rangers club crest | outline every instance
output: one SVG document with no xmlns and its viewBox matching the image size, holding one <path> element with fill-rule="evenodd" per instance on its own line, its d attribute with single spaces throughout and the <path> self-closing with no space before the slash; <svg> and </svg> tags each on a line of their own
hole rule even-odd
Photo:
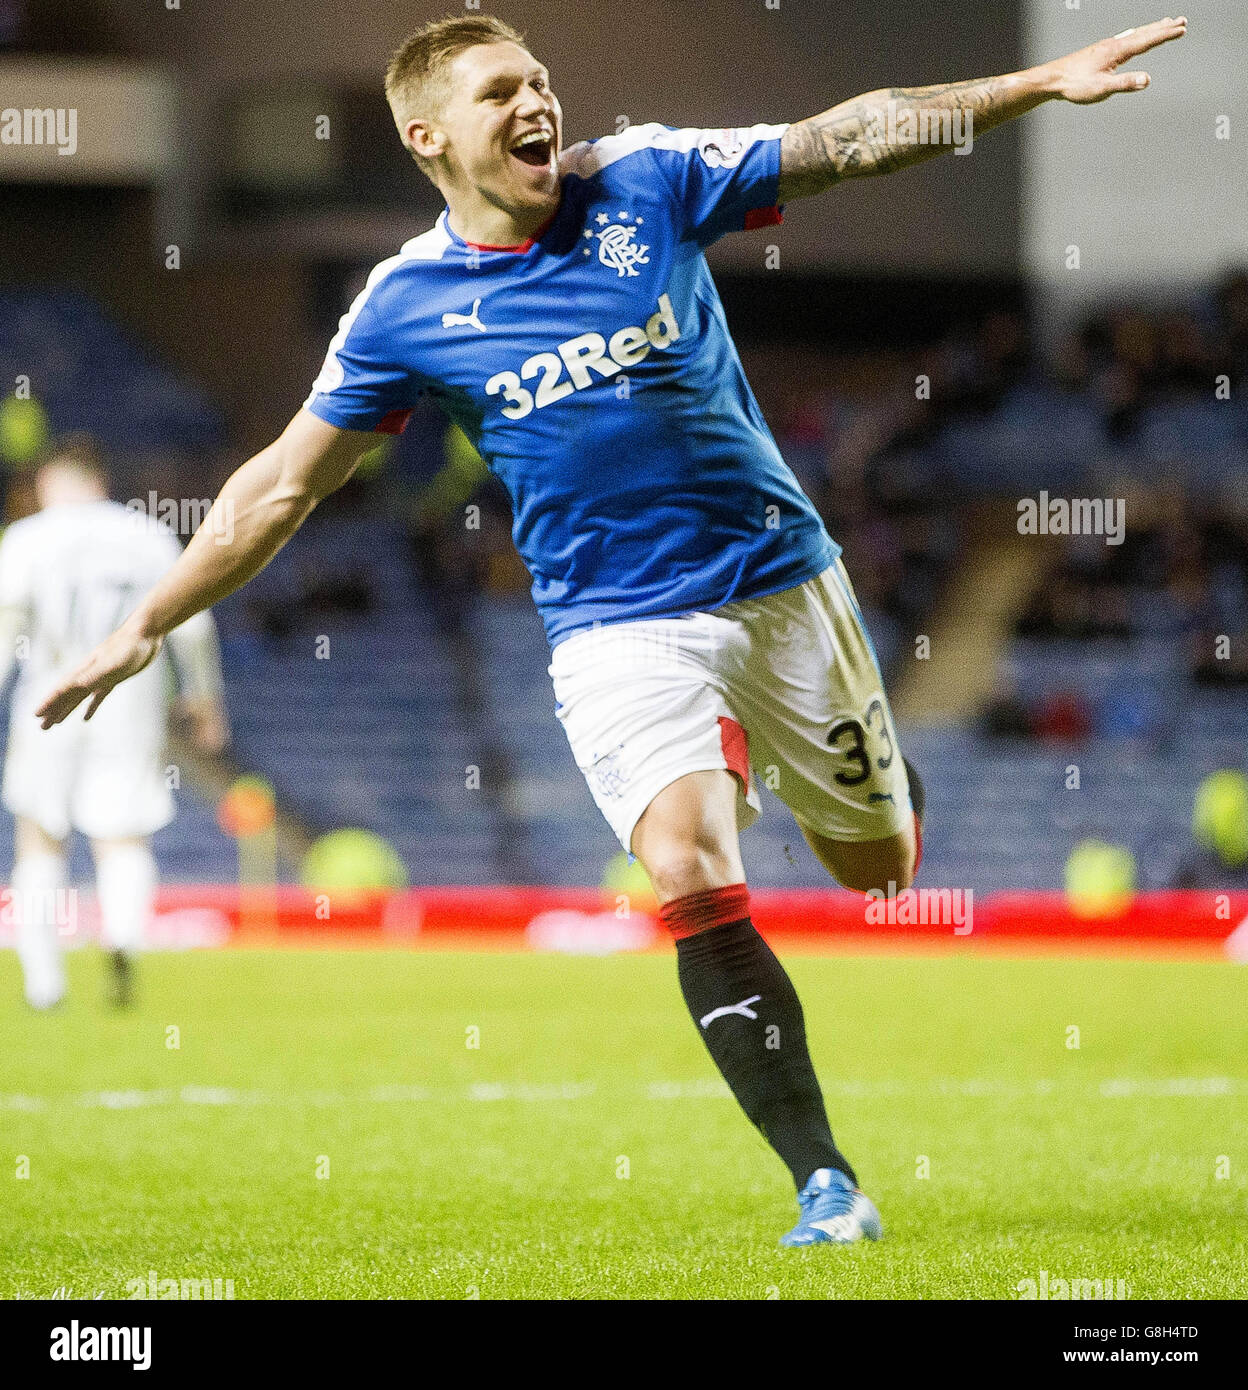
<svg viewBox="0 0 1248 1390">
<path fill-rule="evenodd" d="M 613 222 L 605 212 L 599 212 L 595 219 L 601 228 L 597 232 L 587 229 L 584 234 L 586 240 L 598 240 L 598 259 L 604 265 L 616 270 L 618 277 L 639 275 L 636 266 L 649 264 L 648 244 L 638 243 L 636 239 L 642 218 L 636 217 L 630 226 L 627 212 L 619 212 L 619 222 Z"/>
</svg>

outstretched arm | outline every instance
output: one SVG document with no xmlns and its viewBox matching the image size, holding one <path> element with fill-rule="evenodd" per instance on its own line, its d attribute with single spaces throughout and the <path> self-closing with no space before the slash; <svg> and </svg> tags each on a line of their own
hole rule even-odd
<svg viewBox="0 0 1248 1390">
<path fill-rule="evenodd" d="M 1047 64 L 1009 75 L 927 87 L 882 89 L 859 96 L 790 127 L 782 137 L 779 203 L 824 191 L 843 179 L 884 174 L 927 160 L 953 147 L 949 144 L 908 138 L 908 133 L 935 125 L 945 112 L 961 114 L 975 136 L 1054 98 L 1085 105 L 1099 102 L 1117 93 L 1143 90 L 1150 83 L 1148 73 L 1116 71 L 1122 64 L 1186 33 L 1187 19 L 1181 16 L 1132 29 Z"/>
<path fill-rule="evenodd" d="M 114 686 L 145 668 L 155 657 L 166 634 L 238 588 L 259 572 L 291 537 L 321 499 L 344 484 L 365 452 L 376 445 L 376 435 L 338 429 L 302 409 L 275 442 L 242 465 L 227 481 L 207 517 L 174 565 L 123 624 L 91 653 L 67 681 L 50 693 L 36 712 L 45 730 L 62 721 L 85 699 L 92 698 L 85 714 L 88 719 Z"/>
</svg>

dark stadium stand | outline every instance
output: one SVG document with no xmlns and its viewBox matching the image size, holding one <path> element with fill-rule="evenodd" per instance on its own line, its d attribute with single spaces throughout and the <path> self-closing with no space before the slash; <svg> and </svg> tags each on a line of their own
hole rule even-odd
<svg viewBox="0 0 1248 1390">
<path fill-rule="evenodd" d="M 91 298 L 71 290 L 51 289 L 44 291 L 0 290 L 0 379 L 10 383 L 23 374 L 48 413 L 55 434 L 84 431 L 96 436 L 119 466 L 129 459 L 214 449 L 226 440 L 225 417 L 202 393 L 181 378 L 127 332 Z"/>
<path fill-rule="evenodd" d="M 785 451 L 842 543 L 886 672 L 893 678 L 965 542 L 958 503 L 981 495 L 1030 496 L 1040 476 L 1051 494 L 1105 495 L 1129 476 L 1170 520 L 1118 549 L 1072 545 L 1006 653 L 1001 673 L 1018 726 L 903 728 L 907 754 L 924 772 L 929 796 L 924 881 L 976 889 L 1059 888 L 1071 846 L 1089 835 L 1129 846 L 1143 888 L 1169 885 L 1191 843 L 1192 795 L 1206 772 L 1244 765 L 1248 742 L 1244 690 L 1202 648 L 1208 634 L 1248 632 L 1248 542 L 1242 510 L 1248 476 L 1248 410 L 1193 387 L 1155 331 L 1143 360 L 1135 337 L 1105 319 L 1066 344 L 1056 367 L 1019 352 L 992 357 L 992 334 L 942 346 L 895 369 L 904 384 L 923 366 L 960 384 L 926 417 L 903 392 L 889 403 L 826 388 L 793 406 L 763 400 Z M 382 482 L 326 503 L 260 579 L 217 609 L 238 762 L 272 780 L 280 799 L 316 832 L 351 824 L 380 832 L 398 849 L 413 884 L 596 884 L 618 846 L 596 811 L 554 715 L 542 627 L 526 593 L 489 580 L 490 561 L 456 572 L 467 553 L 462 524 L 441 580 L 417 571 L 410 521 Z M 90 429 L 118 460 L 209 449 L 224 438 L 219 412 L 87 300 L 61 291 L 0 295 L 0 373 L 30 372 L 57 429 Z M 235 847 L 217 826 L 212 806 L 186 787 L 176 823 L 155 838 L 163 873 L 171 881 L 228 881 L 236 875 Z M 788 813 L 766 792 L 764 821 L 743 840 L 748 875 L 759 887 L 804 887 L 826 883 Z M 1208 316 L 1203 371 L 1243 365 L 1244 325 Z M 7 872 L 11 850 L 7 819 L 0 826 L 0 873 Z M 454 602 L 428 585 L 459 583 Z M 1149 381 L 1151 405 L 1139 405 L 1139 380 Z M 1079 789 L 1066 788 L 1070 766 L 1079 767 Z"/>
<path fill-rule="evenodd" d="M 316 829 L 358 826 L 384 834 L 402 854 L 413 882 L 500 882 L 500 833 L 490 767 L 481 767 L 481 745 L 462 708 L 454 658 L 407 566 L 401 530 L 369 518 L 313 518 L 252 589 L 233 597 L 221 612 L 229 702 L 239 760 L 263 773 Z M 328 581 L 363 576 L 367 585 L 363 612 L 295 610 L 301 588 L 311 575 L 324 592 Z M 254 636 L 255 616 L 272 606 L 292 616 L 290 630 L 263 640 Z M 469 787 L 473 766 L 480 767 L 480 787 Z"/>
</svg>

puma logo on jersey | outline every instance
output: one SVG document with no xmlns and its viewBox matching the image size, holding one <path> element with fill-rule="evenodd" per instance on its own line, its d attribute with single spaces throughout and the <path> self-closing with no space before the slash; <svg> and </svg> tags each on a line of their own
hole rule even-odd
<svg viewBox="0 0 1248 1390">
<path fill-rule="evenodd" d="M 653 350 L 665 350 L 682 336 L 669 296 L 665 293 L 658 299 L 658 308 L 643 327 L 631 326 L 616 331 L 609 341 L 597 332 L 585 332 L 558 345 L 557 351 L 534 354 L 521 365 L 519 373 L 508 371 L 497 372 L 485 384 L 486 395 L 503 395 L 502 416 L 516 421 L 594 383 L 594 372 L 601 380 L 640 363 Z M 541 377 L 534 393 L 520 383 Z"/>
<path fill-rule="evenodd" d="M 482 332 L 487 331 L 485 325 L 479 320 L 479 309 L 482 301 L 479 296 L 473 303 L 470 314 L 462 314 L 451 312 L 445 312 L 442 316 L 442 325 L 444 329 L 460 326 L 472 326 Z"/>
<path fill-rule="evenodd" d="M 758 1016 L 756 1011 L 748 1006 L 760 1001 L 762 996 L 756 994 L 734 1005 L 718 1007 L 705 1015 L 700 1019 L 700 1026 L 705 1030 L 711 1022 L 720 1017 L 732 1014 L 737 1014 L 751 1020 L 756 1020 Z"/>
</svg>

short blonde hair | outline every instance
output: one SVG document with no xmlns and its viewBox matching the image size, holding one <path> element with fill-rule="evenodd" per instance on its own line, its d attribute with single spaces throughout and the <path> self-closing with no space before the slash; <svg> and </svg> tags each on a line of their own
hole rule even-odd
<svg viewBox="0 0 1248 1390">
<path fill-rule="evenodd" d="M 521 34 L 505 22 L 493 16 L 453 16 L 430 22 L 409 36 L 392 56 L 386 72 L 385 85 L 386 96 L 401 137 L 407 124 L 415 117 L 435 117 L 448 97 L 447 68 L 458 54 L 479 44 L 511 42 L 524 48 L 525 40 Z M 431 173 L 419 156 L 414 156 L 424 173 Z"/>
</svg>

